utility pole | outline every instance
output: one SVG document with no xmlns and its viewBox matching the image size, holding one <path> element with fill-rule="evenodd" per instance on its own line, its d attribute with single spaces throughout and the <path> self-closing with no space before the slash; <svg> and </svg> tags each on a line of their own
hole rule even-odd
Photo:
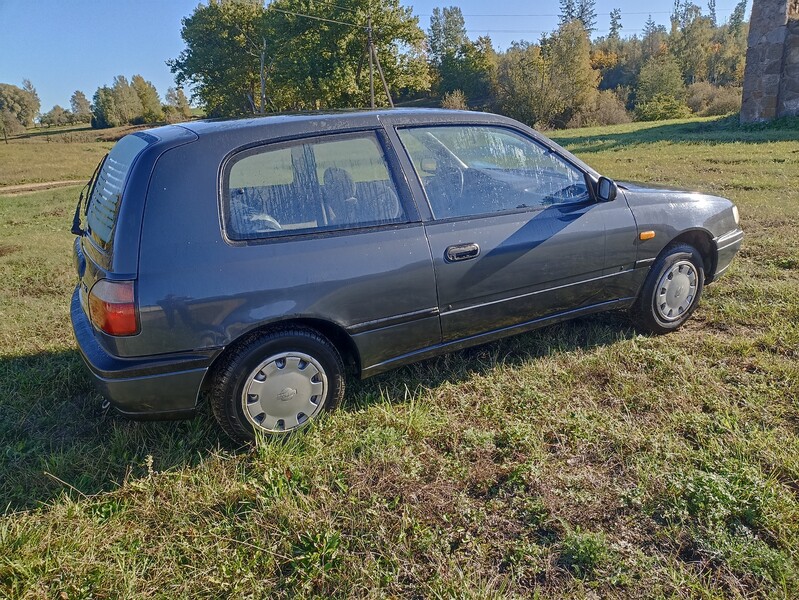
<svg viewBox="0 0 799 600">
<path fill-rule="evenodd" d="M 387 98 L 390 105 L 393 109 L 394 105 L 392 97 L 374 44 L 371 14 L 368 17 L 366 30 L 367 34 L 367 39 L 365 51 L 368 55 L 369 67 L 369 80 L 371 109 L 376 108 L 374 84 L 374 67 L 376 66 Z M 360 78 L 361 67 L 362 61 L 358 67 L 356 79 Z"/>
<path fill-rule="evenodd" d="M 367 34 L 367 50 L 369 54 L 368 58 L 369 62 L 369 81 L 371 104 L 371 108 L 375 109 L 376 106 L 375 101 L 374 82 L 373 71 L 373 49 L 372 28 L 371 13 L 368 17 Z"/>
</svg>

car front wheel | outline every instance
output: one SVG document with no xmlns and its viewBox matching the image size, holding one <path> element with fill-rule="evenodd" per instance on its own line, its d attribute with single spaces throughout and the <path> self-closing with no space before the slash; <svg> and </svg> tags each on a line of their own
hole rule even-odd
<svg viewBox="0 0 799 600">
<path fill-rule="evenodd" d="M 252 442 L 257 432 L 269 436 L 286 435 L 307 425 L 324 411 L 333 409 L 344 395 L 344 367 L 339 353 L 329 341 L 314 330 L 298 327 L 292 327 L 252 335 L 237 346 L 225 357 L 216 371 L 211 391 L 211 402 L 214 414 L 224 431 L 237 442 Z"/>
<path fill-rule="evenodd" d="M 687 320 L 698 305 L 703 289 L 705 277 L 702 258 L 696 249 L 689 245 L 680 243 L 669 247 L 658 258 L 650 271 L 639 296 L 631 311 L 634 323 L 641 329 L 654 333 L 666 333 L 676 330 Z"/>
</svg>

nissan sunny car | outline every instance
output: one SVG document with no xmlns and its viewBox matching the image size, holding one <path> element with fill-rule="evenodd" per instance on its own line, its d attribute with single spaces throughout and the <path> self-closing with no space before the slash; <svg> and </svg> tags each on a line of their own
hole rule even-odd
<svg viewBox="0 0 799 600">
<path fill-rule="evenodd" d="M 696 308 L 704 288 L 726 270 L 742 242 L 737 209 L 729 200 L 709 195 L 611 181 L 536 131 L 510 119 L 491 114 L 438 110 L 390 110 L 365 112 L 267 117 L 228 121 L 199 121 L 134 133 L 121 139 L 101 163 L 76 211 L 74 257 L 79 282 L 72 297 L 71 318 L 80 351 L 100 390 L 120 412 L 139 419 L 192 417 L 201 396 L 207 397 L 222 428 L 234 439 L 247 442 L 257 434 L 283 435 L 302 427 L 343 399 L 346 375 L 365 378 L 408 363 L 574 317 L 612 309 L 627 309 L 642 330 L 663 334 L 681 326 Z"/>
</svg>

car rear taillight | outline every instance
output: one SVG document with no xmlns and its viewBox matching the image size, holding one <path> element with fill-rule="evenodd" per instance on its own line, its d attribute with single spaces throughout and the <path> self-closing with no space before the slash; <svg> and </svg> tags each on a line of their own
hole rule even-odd
<svg viewBox="0 0 799 600">
<path fill-rule="evenodd" d="M 95 283 L 89 294 L 88 300 L 90 320 L 96 328 L 110 335 L 121 336 L 133 335 L 138 333 L 138 323 L 134 292 L 134 281 L 113 281 L 102 279 Z"/>
</svg>

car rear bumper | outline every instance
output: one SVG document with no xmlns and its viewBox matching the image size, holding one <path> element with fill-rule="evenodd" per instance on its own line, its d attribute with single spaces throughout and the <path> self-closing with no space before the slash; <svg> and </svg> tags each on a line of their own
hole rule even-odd
<svg viewBox="0 0 799 600">
<path fill-rule="evenodd" d="M 71 300 L 71 320 L 79 351 L 93 377 L 96 387 L 111 403 L 114 407 L 127 416 L 138 419 L 179 419 L 193 416 L 204 378 L 217 351 L 184 353 L 142 358 L 119 358 L 108 353 L 98 342 L 88 318 L 81 306 L 77 288 Z"/>
<path fill-rule="evenodd" d="M 716 248 L 716 257 L 717 255 L 716 266 L 712 280 L 715 280 L 723 274 L 728 268 L 733 258 L 739 250 L 743 241 L 744 233 L 740 228 L 714 239 L 713 242 Z"/>
</svg>

